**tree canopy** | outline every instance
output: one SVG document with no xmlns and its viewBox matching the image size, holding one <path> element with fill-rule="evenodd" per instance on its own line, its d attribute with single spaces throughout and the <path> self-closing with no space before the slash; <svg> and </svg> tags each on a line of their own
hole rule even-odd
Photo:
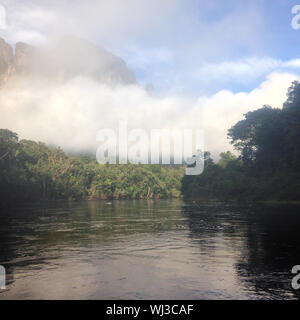
<svg viewBox="0 0 300 320">
<path fill-rule="evenodd" d="M 86 156 L 69 156 L 59 148 L 50 148 L 43 143 L 26 140 L 19 141 L 17 134 L 5 129 L 0 129 L 0 205 L 21 201 L 68 199 L 127 199 L 180 197 L 180 182 L 184 173 L 184 167 L 162 167 L 158 165 L 101 165 L 91 158 Z"/>
<path fill-rule="evenodd" d="M 240 155 L 236 156 L 230 151 L 220 153 L 220 160 L 216 164 L 208 151 L 204 152 L 205 170 L 200 176 L 184 176 L 184 167 L 152 165 L 100 165 L 94 160 L 86 156 L 69 156 L 62 149 L 47 146 L 43 143 L 26 140 L 19 141 L 17 134 L 7 129 L 0 129 L 0 205 L 22 201 L 44 199 L 48 200 L 63 199 L 129 199 L 171 197 L 213 198 L 232 199 L 266 200 L 270 199 L 285 200 L 300 200 L 300 82 L 295 81 L 288 90 L 287 99 L 282 109 L 276 109 L 266 105 L 257 110 L 246 113 L 243 118 L 227 131 L 231 143 Z"/>
<path fill-rule="evenodd" d="M 182 193 L 186 197 L 201 197 L 236 198 L 260 200 L 268 199 L 289 200 L 300 200 L 300 86 L 300 82 L 295 81 L 288 90 L 287 99 L 282 109 L 276 109 L 266 105 L 257 110 L 246 113 L 243 120 L 238 122 L 228 130 L 228 137 L 231 143 L 241 156 L 237 158 L 229 152 L 221 153 L 219 162 L 215 164 L 211 163 L 205 167 L 203 174 L 197 177 L 183 177 Z"/>
</svg>

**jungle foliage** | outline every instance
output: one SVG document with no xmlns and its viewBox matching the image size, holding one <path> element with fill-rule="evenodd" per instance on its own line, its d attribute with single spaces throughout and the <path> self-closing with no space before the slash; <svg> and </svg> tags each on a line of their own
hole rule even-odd
<svg viewBox="0 0 300 320">
<path fill-rule="evenodd" d="M 7 129 L 0 129 L 0 204 L 4 205 L 16 202 L 37 200 L 78 199 L 130 199 L 179 197 L 181 182 L 184 172 L 184 167 L 165 167 L 157 165 L 101 165 L 88 156 L 69 156 L 59 148 L 54 148 L 47 146 L 43 143 L 26 140 L 19 141 L 17 134 Z"/>
<path fill-rule="evenodd" d="M 88 156 L 69 156 L 62 149 L 47 146 L 43 143 L 26 140 L 19 141 L 17 134 L 7 129 L 0 129 L 0 206 L 11 203 L 36 200 L 79 199 L 141 199 L 179 197 L 182 195 L 186 198 L 203 198 L 265 200 L 300 200 L 300 82 L 294 81 L 288 91 L 287 98 L 282 109 L 277 109 L 267 106 L 245 114 L 243 119 L 228 130 L 228 137 L 231 143 L 240 155 L 236 156 L 229 151 L 221 153 L 219 161 L 215 163 L 208 152 L 204 152 L 205 160 L 205 170 L 200 176 L 184 176 L 184 167 L 152 165 L 101 165 Z"/>
<path fill-rule="evenodd" d="M 182 192 L 185 197 L 203 198 L 240 199 L 263 200 L 300 200 L 300 82 L 295 81 L 288 90 L 287 99 L 282 109 L 276 109 L 269 106 L 264 106 L 257 110 L 249 112 L 244 115 L 244 119 L 240 121 L 228 130 L 228 138 L 240 155 L 236 157 L 229 152 L 221 153 L 219 162 L 215 163 L 211 159 L 207 162 L 203 174 L 199 176 L 184 176 L 182 183 Z"/>
</svg>

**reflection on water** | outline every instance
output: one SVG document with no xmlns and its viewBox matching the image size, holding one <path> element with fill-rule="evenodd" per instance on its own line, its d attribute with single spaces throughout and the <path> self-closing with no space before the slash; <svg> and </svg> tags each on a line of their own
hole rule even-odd
<svg viewBox="0 0 300 320">
<path fill-rule="evenodd" d="M 160 200 L 154 201 L 138 201 L 88 202 L 65 202 L 31 206 L 2 212 L 0 216 L 0 263 L 6 267 L 7 277 L 7 287 L 5 291 L 0 291 L 0 299 L 183 299 L 294 299 L 299 297 L 299 292 L 291 289 L 291 270 L 294 265 L 300 264 L 300 218 L 298 206 L 285 205 L 277 206 L 256 205 L 246 206 L 224 203 L 185 203 L 180 200 Z"/>
</svg>

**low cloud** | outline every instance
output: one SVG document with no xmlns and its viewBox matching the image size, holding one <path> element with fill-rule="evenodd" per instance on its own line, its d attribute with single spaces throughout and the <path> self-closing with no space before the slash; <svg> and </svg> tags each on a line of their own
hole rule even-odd
<svg viewBox="0 0 300 320">
<path fill-rule="evenodd" d="M 103 128 L 117 128 L 119 120 L 127 120 L 129 128 L 155 129 L 170 128 L 203 128 L 205 135 L 205 149 L 212 151 L 215 158 L 221 151 L 233 149 L 226 138 L 228 129 L 242 118 L 243 114 L 267 104 L 276 107 L 281 107 L 286 98 L 287 90 L 293 80 L 298 79 L 296 75 L 285 73 L 274 73 L 269 75 L 261 85 L 248 93 L 244 92 L 234 93 L 224 90 L 210 96 L 202 96 L 195 100 L 172 96 L 161 98 L 149 95 L 144 89 L 137 85 L 110 87 L 85 77 L 77 77 L 60 84 L 38 82 L 22 81 L 7 86 L 0 91 L 0 101 L 1 109 L 0 128 L 7 128 L 16 132 L 23 138 L 42 141 L 51 144 L 58 145 L 68 151 L 95 151 L 97 147 L 96 132 Z"/>
<path fill-rule="evenodd" d="M 265 76 L 273 72 L 280 70 L 292 70 L 300 68 L 300 59 L 295 59 L 291 60 L 283 61 L 279 59 L 275 59 L 270 57 L 249 57 L 231 61 L 225 61 L 218 63 L 210 63 L 204 64 L 198 68 L 195 69 L 194 74 L 195 78 L 204 79 L 209 82 L 217 81 L 220 82 L 228 82 L 237 81 L 241 83 L 247 83 Z"/>
</svg>

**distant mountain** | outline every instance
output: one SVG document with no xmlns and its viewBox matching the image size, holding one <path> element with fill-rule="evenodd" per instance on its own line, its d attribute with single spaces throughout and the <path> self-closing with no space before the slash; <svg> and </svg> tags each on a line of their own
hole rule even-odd
<svg viewBox="0 0 300 320">
<path fill-rule="evenodd" d="M 14 50 L 4 39 L 0 38 L 0 82 L 3 83 L 16 76 L 28 76 L 43 77 L 47 79 L 62 82 L 77 76 L 86 76 L 95 80 L 98 82 L 114 86 L 119 84 L 123 85 L 136 84 L 137 82 L 134 73 L 127 67 L 125 62 L 119 57 L 112 54 L 102 47 L 98 47 L 86 40 L 72 36 L 64 36 L 52 45 L 44 48 L 37 48 L 22 42 L 17 43 Z"/>
</svg>

